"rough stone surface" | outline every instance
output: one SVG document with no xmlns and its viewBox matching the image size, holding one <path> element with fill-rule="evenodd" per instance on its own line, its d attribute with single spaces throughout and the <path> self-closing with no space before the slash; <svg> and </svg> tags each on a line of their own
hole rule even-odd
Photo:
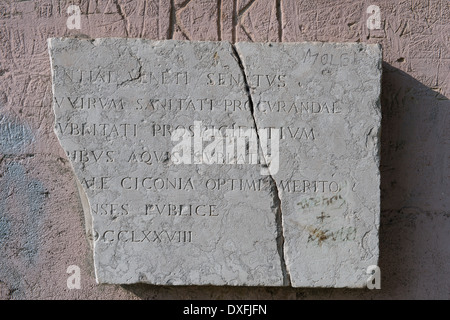
<svg viewBox="0 0 450 320">
<path fill-rule="evenodd" d="M 74 168 L 82 194 L 86 194 L 87 220 L 92 227 L 95 269 L 98 282 L 127 284 L 141 282 L 156 284 L 191 285 L 243 285 L 313 287 L 364 287 L 367 266 L 378 264 L 379 192 L 379 153 L 381 49 L 378 45 L 304 43 L 287 45 L 216 42 L 156 41 L 133 39 L 50 39 L 49 44 L 52 63 L 55 119 L 55 131 Z"/>
<path fill-rule="evenodd" d="M 21 1 L 0 1 L 0 185 L 0 299 L 331 299 L 448 299 L 450 290 L 450 233 L 450 198 L 447 191 L 450 187 L 450 149 L 449 66 L 450 4 L 448 0 L 376 1 L 380 9 L 381 25 L 380 30 L 368 30 L 367 23 L 371 13 L 366 10 L 373 2 L 362 1 L 258 0 L 185 1 L 127 0 L 98 1 L 94 0 L 54 1 L 49 0 Z M 51 71 L 46 38 L 68 36 L 93 38 L 110 37 L 133 37 L 159 40 L 168 39 L 295 42 L 310 41 L 378 43 L 383 45 L 381 168 L 380 268 L 382 281 L 381 290 L 322 289 L 279 287 L 192 286 L 110 285 L 96 285 L 91 249 L 86 239 L 82 206 L 71 166 L 54 132 L 54 117 L 52 107 Z M 66 8 L 73 4 L 79 5 L 81 12 L 81 29 L 68 29 Z M 67 267 L 74 264 L 80 267 L 81 289 L 69 289 Z"/>
</svg>

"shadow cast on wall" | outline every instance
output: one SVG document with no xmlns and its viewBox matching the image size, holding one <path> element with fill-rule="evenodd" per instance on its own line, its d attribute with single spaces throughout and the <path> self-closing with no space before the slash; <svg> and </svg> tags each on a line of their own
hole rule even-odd
<svg viewBox="0 0 450 320">
<path fill-rule="evenodd" d="M 450 272 L 446 266 L 450 258 L 450 249 L 447 245 L 450 241 L 450 198 L 448 193 L 450 189 L 450 124 L 449 99 L 438 92 L 424 85 L 406 73 L 384 62 L 383 67 L 382 94 L 381 98 L 382 112 L 381 157 L 380 169 L 381 175 L 381 199 L 380 248 L 381 290 L 355 289 L 326 289 L 239 287 L 187 286 L 176 287 L 139 284 L 121 286 L 143 299 L 184 299 L 188 297 L 192 299 L 250 299 L 379 298 L 438 298 L 447 297 L 450 290 Z"/>
</svg>

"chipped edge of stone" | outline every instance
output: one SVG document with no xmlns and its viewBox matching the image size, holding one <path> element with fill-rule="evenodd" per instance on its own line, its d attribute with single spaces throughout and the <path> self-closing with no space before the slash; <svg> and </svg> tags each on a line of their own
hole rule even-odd
<svg viewBox="0 0 450 320">
<path fill-rule="evenodd" d="M 91 205 L 85 189 L 81 184 L 72 162 L 68 159 L 67 159 L 75 181 L 79 194 L 79 198 L 83 209 L 84 225 L 86 239 L 88 243 L 91 253 L 92 260 L 94 267 L 95 278 L 97 283 L 100 283 L 97 274 L 97 269 L 95 266 L 95 242 L 93 238 L 94 233 L 93 228 L 93 220 L 94 218 L 91 211 Z M 53 44 L 54 39 L 64 39 L 62 38 L 48 38 L 47 40 L 49 57 L 50 59 L 51 79 L 52 83 L 52 95 L 54 98 L 55 92 L 55 87 L 53 62 L 52 51 L 54 49 Z M 61 142 L 55 126 L 57 117 L 54 102 L 52 98 L 52 107 L 51 107 L 54 118 L 53 132 L 54 132 L 57 138 L 60 147 L 64 150 L 64 148 Z"/>
</svg>

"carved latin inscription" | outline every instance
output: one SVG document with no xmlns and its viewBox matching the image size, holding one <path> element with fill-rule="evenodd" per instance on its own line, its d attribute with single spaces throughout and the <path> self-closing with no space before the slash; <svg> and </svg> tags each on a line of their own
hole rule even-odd
<svg viewBox="0 0 450 320">
<path fill-rule="evenodd" d="M 82 195 L 88 202 L 86 215 L 93 241 L 95 273 L 98 282 L 121 284 L 143 282 L 160 285 L 312 286 L 359 287 L 365 283 L 367 265 L 377 264 L 378 252 L 379 183 L 378 166 L 379 100 L 381 51 L 377 45 L 308 43 L 276 44 L 172 41 L 154 41 L 138 39 L 49 39 L 49 48 L 51 56 L 56 134 L 74 170 Z"/>
</svg>

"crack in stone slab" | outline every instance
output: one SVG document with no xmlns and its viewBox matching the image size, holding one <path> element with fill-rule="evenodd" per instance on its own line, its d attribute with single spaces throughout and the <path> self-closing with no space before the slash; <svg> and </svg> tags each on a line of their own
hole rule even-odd
<svg viewBox="0 0 450 320">
<path fill-rule="evenodd" d="M 267 165 L 261 147 L 257 124 L 254 111 L 254 106 L 249 84 L 247 78 L 244 65 L 234 44 L 231 44 L 233 55 L 237 62 L 242 73 L 246 92 L 249 100 L 249 108 L 252 118 L 257 138 L 258 146 L 262 153 L 261 161 L 265 161 L 260 165 L 266 166 L 271 186 L 271 190 L 273 197 L 274 206 L 277 211 L 275 216 L 275 220 L 277 232 L 277 251 L 279 255 L 283 280 L 283 286 L 291 286 L 291 280 L 289 271 L 287 267 L 284 250 L 284 243 L 285 241 L 283 229 L 283 224 L 281 204 L 281 200 L 278 187 L 276 181 L 270 173 L 270 166 Z"/>
</svg>

